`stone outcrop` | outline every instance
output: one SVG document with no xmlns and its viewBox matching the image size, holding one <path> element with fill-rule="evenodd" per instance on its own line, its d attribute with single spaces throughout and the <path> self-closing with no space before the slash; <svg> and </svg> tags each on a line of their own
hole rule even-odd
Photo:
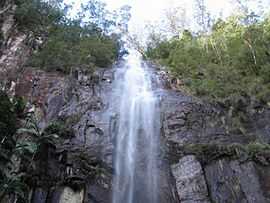
<svg viewBox="0 0 270 203">
<path fill-rule="evenodd" d="M 180 197 L 180 202 L 187 203 L 210 203 L 208 195 L 208 191 L 207 187 L 202 168 L 200 162 L 198 162 L 194 156 L 186 156 L 179 160 L 180 161 L 176 164 L 172 165 L 172 172 L 174 176 L 176 181 L 176 185 L 179 197 Z"/>
<path fill-rule="evenodd" d="M 209 187 L 212 199 L 215 202 L 256 202 L 265 203 L 270 201 L 266 198 L 261 184 L 260 178 L 256 169 L 256 165 L 252 162 L 241 163 L 237 160 L 232 161 L 230 160 L 219 160 L 205 167 L 205 172 Z"/>
<path fill-rule="evenodd" d="M 65 187 L 63 190 L 63 191 L 60 197 L 59 203 L 79 203 L 83 201 L 84 197 L 84 190 L 82 190 L 78 192 L 76 192 L 72 189 L 68 187 Z"/>
<path fill-rule="evenodd" d="M 164 124 L 163 123 L 164 131 L 167 140 L 183 144 L 208 143 L 221 143 L 225 144 L 232 143 L 247 143 L 252 141 L 256 139 L 256 137 L 247 135 L 233 129 L 230 123 L 230 119 L 231 119 L 224 109 L 210 105 L 195 98 L 185 95 L 180 92 L 169 91 L 164 93 L 162 104 L 162 108 Z"/>
</svg>

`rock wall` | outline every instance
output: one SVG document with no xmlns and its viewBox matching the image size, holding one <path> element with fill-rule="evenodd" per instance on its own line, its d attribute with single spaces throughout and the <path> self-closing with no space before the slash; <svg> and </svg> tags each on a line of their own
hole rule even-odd
<svg viewBox="0 0 270 203">
<path fill-rule="evenodd" d="M 5 89 L 9 89 L 12 81 L 16 82 L 22 72 L 23 66 L 30 55 L 32 50 L 32 48 L 27 45 L 31 38 L 31 33 L 25 33 L 21 32 L 17 29 L 17 25 L 14 18 L 16 7 L 13 0 L 1 0 L 0 15 L 0 27 L 1 31 L 0 38 L 0 78 L 1 82 L 0 83 L 0 87 Z"/>
<path fill-rule="evenodd" d="M 191 156 L 186 156 L 179 160 L 180 161 L 176 164 L 172 165 L 172 170 L 176 183 L 178 193 L 180 200 L 180 202 L 189 203 L 195 202 L 198 203 L 209 203 L 210 201 L 208 196 L 208 192 L 207 187 L 202 168 L 200 162 L 198 162 L 194 156 L 190 155 Z"/>
<path fill-rule="evenodd" d="M 65 202 L 80 201 L 80 194 L 84 194 L 83 202 L 110 202 L 112 193 L 113 157 L 115 137 L 118 126 L 120 96 L 121 92 L 115 92 L 114 80 L 116 68 L 121 68 L 121 61 L 112 69 L 99 69 L 94 74 L 90 75 L 85 74 L 84 71 L 76 70 L 72 74 L 67 77 L 51 73 L 30 69 L 26 69 L 23 78 L 29 78 L 18 83 L 17 94 L 32 100 L 32 102 L 35 106 L 35 111 L 40 121 L 40 126 L 44 128 L 54 123 L 61 122 L 65 128 L 70 129 L 55 148 L 50 147 L 41 154 L 37 161 L 39 166 L 29 178 L 33 188 L 32 203 L 38 203 L 43 201 L 52 203 L 63 202 L 67 197 L 63 194 L 66 188 L 72 188 L 73 192 L 80 191 L 76 194 L 77 200 L 65 200 Z M 168 161 L 162 158 L 160 161 L 159 173 L 160 191 L 157 198 L 162 202 L 166 203 L 178 201 L 175 185 Z"/>
<path fill-rule="evenodd" d="M 33 189 L 32 202 L 73 202 L 110 202 L 111 196 L 112 166 L 112 157 L 113 149 L 111 136 L 116 124 L 115 123 L 114 112 L 108 112 L 111 88 L 111 82 L 113 75 L 113 69 L 99 70 L 93 75 L 81 75 L 77 70 L 69 76 L 64 77 L 60 74 L 52 73 L 48 73 L 31 69 L 26 69 L 23 78 L 27 78 L 18 82 L 17 94 L 31 100 L 35 107 L 35 112 L 40 122 L 40 127 L 43 128 L 59 122 L 65 130 L 65 134 L 60 139 L 58 144 L 54 147 L 50 147 L 46 150 L 38 157 L 37 162 L 38 167 L 29 178 Z"/>
<path fill-rule="evenodd" d="M 169 88 L 165 89 L 161 78 L 161 82 L 156 84 L 161 103 L 162 120 L 159 173 L 160 190 L 158 195 L 161 203 L 183 202 L 187 203 L 226 202 L 270 202 L 269 171 L 270 155 L 269 150 L 253 148 L 251 152 L 241 151 L 241 147 L 256 142 L 262 143 L 269 138 L 268 130 L 269 109 L 265 106 L 251 113 L 261 122 L 254 121 L 245 134 L 231 123 L 231 113 L 223 106 L 210 104 Z M 33 189 L 31 202 L 35 203 L 46 202 L 56 203 L 61 202 L 91 202 L 106 203 L 111 201 L 113 169 L 113 153 L 119 115 L 118 108 L 120 96 L 114 90 L 115 70 L 121 66 L 121 61 L 114 68 L 100 69 L 93 74 L 89 75 L 84 71 L 76 70 L 67 77 L 58 73 L 48 73 L 31 69 L 26 69 L 17 89 L 17 94 L 29 99 L 35 106 L 41 127 L 45 128 L 51 124 L 61 122 L 66 130 L 65 134 L 60 140 L 56 147 L 48 147 L 37 161 L 39 167 L 30 176 L 31 184 Z"/>
<path fill-rule="evenodd" d="M 163 96 L 163 100 L 162 104 L 164 136 L 168 147 L 167 158 L 171 163 L 171 167 L 175 178 L 178 194 L 181 202 L 217 202 L 221 203 L 230 202 L 247 202 L 251 203 L 260 202 L 270 202 L 268 180 L 269 182 L 269 147 L 262 147 L 268 144 L 270 135 L 269 130 L 269 106 L 265 105 L 259 105 L 254 102 L 245 100 L 239 101 L 238 108 L 224 105 L 214 105 L 173 90 L 166 90 Z M 235 120 L 237 115 L 241 115 L 240 120 L 240 125 L 235 125 Z"/>
<path fill-rule="evenodd" d="M 114 92 L 115 69 L 121 67 L 121 61 L 113 68 L 99 69 L 93 74 L 87 74 L 87 71 L 76 70 L 68 76 L 57 73 L 49 73 L 28 68 L 23 70 L 23 65 L 31 53 L 31 49 L 27 44 L 30 36 L 17 31 L 14 19 L 14 7 L 11 0 L 7 0 L 0 3 L 1 28 L 2 34 L 1 39 L 0 72 L 1 88 L 11 88 L 11 81 L 16 82 L 16 94 L 25 97 L 33 106 L 41 128 L 44 128 L 56 123 L 61 125 L 63 130 L 62 135 L 56 146 L 44 146 L 43 153 L 38 154 L 36 161 L 38 167 L 29 173 L 28 182 L 32 189 L 30 197 L 32 203 L 107 203 L 111 202 L 114 151 L 115 137 L 118 127 L 119 114 L 118 109 L 120 96 Z M 237 203 L 241 202 L 258 203 L 270 202 L 270 149 L 263 145 L 270 142 L 270 112 L 269 105 L 261 104 L 244 97 L 239 99 L 233 104 L 229 101 L 222 104 L 211 104 L 183 93 L 179 89 L 182 85 L 177 81 L 172 80 L 156 66 L 150 64 L 153 68 L 153 82 L 159 96 L 162 115 L 162 122 L 159 164 L 159 198 L 161 203 L 175 203 L 182 202 L 186 203 L 227 202 Z"/>
</svg>

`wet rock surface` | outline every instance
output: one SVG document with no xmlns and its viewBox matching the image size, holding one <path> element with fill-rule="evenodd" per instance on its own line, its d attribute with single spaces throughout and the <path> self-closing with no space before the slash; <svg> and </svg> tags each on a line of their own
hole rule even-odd
<svg viewBox="0 0 270 203">
<path fill-rule="evenodd" d="M 205 172 L 209 187 L 212 199 L 215 202 L 263 202 L 269 202 L 269 199 L 266 199 L 262 188 L 256 168 L 255 164 L 252 162 L 241 163 L 237 160 L 233 161 L 223 160 L 219 160 L 214 163 L 209 165 L 205 167 Z"/>
<path fill-rule="evenodd" d="M 167 147 L 166 157 L 170 161 L 179 197 L 181 202 L 253 202 L 269 202 L 269 187 L 267 182 L 269 178 L 268 170 L 269 164 L 268 160 L 269 150 L 264 151 L 260 146 L 269 143 L 269 107 L 266 105 L 259 105 L 250 99 L 246 98 L 240 98 L 235 104 L 210 104 L 208 103 L 174 90 L 166 90 L 162 96 L 163 127 L 164 131 L 163 134 Z M 246 147 L 255 143 L 256 147 Z M 241 151 L 245 147 L 249 149 Z"/>
<path fill-rule="evenodd" d="M 179 160 L 180 161 L 176 164 L 172 165 L 172 172 L 174 176 L 176 181 L 176 185 L 179 197 L 180 197 L 180 202 L 189 203 L 193 202 L 200 203 L 207 203 L 211 202 L 209 200 L 207 187 L 206 183 L 200 162 L 198 162 L 194 156 L 186 156 Z"/>
<path fill-rule="evenodd" d="M 158 198 L 162 203 L 177 202 L 236 202 L 270 202 L 270 175 L 269 171 L 270 159 L 269 150 L 254 149 L 243 154 L 237 147 L 232 151 L 225 146 L 237 144 L 243 146 L 254 142 L 269 143 L 270 135 L 270 111 L 267 105 L 258 104 L 251 100 L 244 98 L 237 100 L 236 104 L 211 104 L 185 94 L 179 91 L 179 81 L 172 80 L 163 72 L 160 77 L 160 72 L 157 68 L 153 70 L 153 83 L 160 101 L 160 105 L 162 116 L 162 121 L 159 166 L 159 191 Z M 28 68 L 23 73 L 21 79 L 16 86 L 16 94 L 24 97 L 34 105 L 36 114 L 40 122 L 40 126 L 44 128 L 59 121 L 66 131 L 55 147 L 45 146 L 44 150 L 37 160 L 38 168 L 28 175 L 32 189 L 32 202 L 37 203 L 77 202 L 102 203 L 111 202 L 112 190 L 112 178 L 114 173 L 113 156 L 116 135 L 118 127 L 120 95 L 116 93 L 113 82 L 115 78 L 115 68 L 120 67 L 121 61 L 114 68 L 98 69 L 93 75 L 83 70 L 76 70 L 67 77 L 58 73 L 49 73 Z M 11 54 L 9 58 L 15 60 L 10 51 L 0 59 L 6 64 L 10 64 L 3 58 Z M 7 50 L 16 50 L 10 47 L 17 43 L 14 39 Z M 17 61 L 9 62 L 15 66 Z M 143 170 L 137 172 L 143 174 Z M 159 82 L 155 79 L 159 77 Z M 187 150 L 186 146 L 191 146 Z"/>
<path fill-rule="evenodd" d="M 112 162 L 112 155 L 113 149 L 110 134 L 110 112 L 105 111 L 108 107 L 109 91 L 112 91 L 108 87 L 109 81 L 103 80 L 103 72 L 95 73 L 100 77 L 93 83 L 91 76 L 87 79 L 85 76 L 83 82 L 78 78 L 70 77 L 66 79 L 58 80 L 54 78 L 49 82 L 51 86 L 45 94 L 45 102 L 41 106 L 45 111 L 44 116 L 41 116 L 40 124 L 44 127 L 58 121 L 63 121 L 64 125 L 72 128 L 74 134 L 68 139 L 63 140 L 57 147 L 53 156 L 48 159 L 47 165 L 54 166 L 48 170 L 49 178 L 57 179 L 45 189 L 49 190 L 54 185 L 62 183 L 62 185 L 71 187 L 71 189 L 65 189 L 61 193 L 59 200 L 51 200 L 48 202 L 82 202 L 81 198 L 82 193 L 84 202 L 109 202 L 111 198 Z M 77 188 L 85 192 L 81 193 L 72 192 L 72 188 L 75 192 Z M 67 198 L 74 193 L 76 198 Z M 106 73 L 108 77 L 113 73 Z M 39 84 L 44 84 L 41 80 Z M 39 91 L 39 86 L 35 88 Z M 60 189 L 56 189 L 56 193 Z"/>
<path fill-rule="evenodd" d="M 167 140 L 183 144 L 208 143 L 221 143 L 225 144 L 232 143 L 247 143 L 256 139 L 257 138 L 241 133 L 243 132 L 232 132 L 232 128 L 229 122 L 230 118 L 226 113 L 225 109 L 224 109 L 210 105 L 190 96 L 185 96 L 180 92 L 170 91 L 166 91 L 162 97 L 162 102 L 163 122 L 164 132 Z"/>
<path fill-rule="evenodd" d="M 112 164 L 113 156 L 113 147 L 112 136 L 117 124 L 116 118 L 116 106 L 109 107 L 111 97 L 109 96 L 112 89 L 111 83 L 114 70 L 112 69 L 103 70 L 99 69 L 95 74 L 95 78 L 90 74 L 76 74 L 68 76 L 64 76 L 58 73 L 49 73 L 29 68 L 27 68 L 22 75 L 23 80 L 19 80 L 16 89 L 16 94 L 23 97 L 32 104 L 41 128 L 49 128 L 51 129 L 60 128 L 60 137 L 55 146 L 44 146 L 41 153 L 35 158 L 36 168 L 32 170 L 27 178 L 29 184 L 33 189 L 32 202 L 94 202 L 110 202 L 111 198 L 111 186 L 113 170 Z M 71 195 L 77 198 L 68 198 Z"/>
<path fill-rule="evenodd" d="M 33 193 L 32 202 L 37 203 L 41 201 L 52 202 L 62 202 L 66 197 L 67 189 L 69 194 L 73 193 L 80 200 L 80 194 L 84 194 L 84 202 L 98 202 L 102 203 L 111 202 L 112 191 L 113 163 L 113 156 L 115 141 L 115 137 L 118 127 L 120 95 L 116 93 L 113 82 L 115 69 L 99 70 L 94 73 L 94 77 L 90 75 L 73 74 L 68 77 L 51 73 L 27 69 L 24 78 L 29 78 L 20 82 L 17 89 L 17 94 L 24 96 L 34 103 L 41 127 L 44 128 L 52 124 L 60 122 L 67 129 L 73 129 L 67 131 L 65 136 L 60 139 L 55 148 L 48 147 L 44 149 L 37 159 L 37 168 L 29 178 L 34 191 Z M 160 202 L 179 202 L 173 177 L 170 170 L 170 165 L 160 160 L 159 175 L 159 191 L 158 198 Z M 143 181 L 144 171 L 137 171 L 140 173 Z M 77 201 L 70 199 L 70 201 Z"/>
<path fill-rule="evenodd" d="M 112 185 L 115 138 L 118 128 L 120 95 L 115 90 L 114 82 L 115 78 L 115 68 L 121 67 L 121 61 L 113 68 L 99 69 L 93 73 L 89 73 L 85 70 L 75 69 L 69 76 L 58 73 L 50 73 L 29 68 L 24 69 L 24 65 L 32 50 L 28 42 L 33 40 L 30 33 L 26 34 L 18 31 L 14 21 L 14 14 L 15 8 L 12 0 L 5 0 L 0 2 L 0 23 L 1 27 L 0 50 L 0 78 L 1 88 L 9 89 L 17 95 L 22 96 L 33 106 L 41 128 L 45 128 L 58 122 L 65 130 L 55 146 L 44 145 L 42 152 L 38 154 L 35 160 L 37 167 L 28 173 L 28 183 L 31 188 L 31 202 L 36 203 L 111 203 Z M 153 85 L 160 100 L 160 105 L 162 116 L 162 123 L 158 174 L 159 184 L 158 198 L 161 203 L 204 203 L 208 202 L 233 203 L 259 203 L 270 202 L 270 149 L 260 145 L 265 143 L 270 144 L 270 111 L 269 104 L 262 104 L 244 96 L 239 98 L 221 103 L 212 104 L 188 95 L 181 90 L 182 84 L 179 80 L 169 77 L 165 70 L 150 62 L 146 63 L 153 68 L 152 75 Z M 253 142 L 260 143 L 250 147 L 244 153 L 242 148 Z M 144 171 L 140 170 L 141 176 L 142 180 Z"/>
</svg>

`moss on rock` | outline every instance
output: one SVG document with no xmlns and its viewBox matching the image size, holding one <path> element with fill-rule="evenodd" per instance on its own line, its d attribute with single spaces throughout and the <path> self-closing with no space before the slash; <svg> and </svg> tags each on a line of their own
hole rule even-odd
<svg viewBox="0 0 270 203">
<path fill-rule="evenodd" d="M 243 161 L 249 161 L 251 160 L 261 165 L 270 165 L 270 145 L 256 142 L 245 145 L 241 144 L 232 144 L 228 145 L 216 144 L 195 144 L 179 146 L 177 148 L 177 154 L 181 157 L 188 155 L 195 155 L 201 162 L 201 163 L 205 165 L 213 161 L 225 158 L 236 159 Z"/>
</svg>

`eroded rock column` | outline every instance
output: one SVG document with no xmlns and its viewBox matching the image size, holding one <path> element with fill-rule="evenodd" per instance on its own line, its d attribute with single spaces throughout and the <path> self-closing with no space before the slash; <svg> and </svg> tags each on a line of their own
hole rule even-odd
<svg viewBox="0 0 270 203">
<path fill-rule="evenodd" d="M 181 203 L 210 203 L 206 182 L 200 162 L 196 160 L 195 156 L 189 155 L 191 156 L 186 156 L 181 159 L 180 159 L 178 163 L 171 166 L 173 175 L 175 177 L 177 190 L 180 200 Z"/>
</svg>

